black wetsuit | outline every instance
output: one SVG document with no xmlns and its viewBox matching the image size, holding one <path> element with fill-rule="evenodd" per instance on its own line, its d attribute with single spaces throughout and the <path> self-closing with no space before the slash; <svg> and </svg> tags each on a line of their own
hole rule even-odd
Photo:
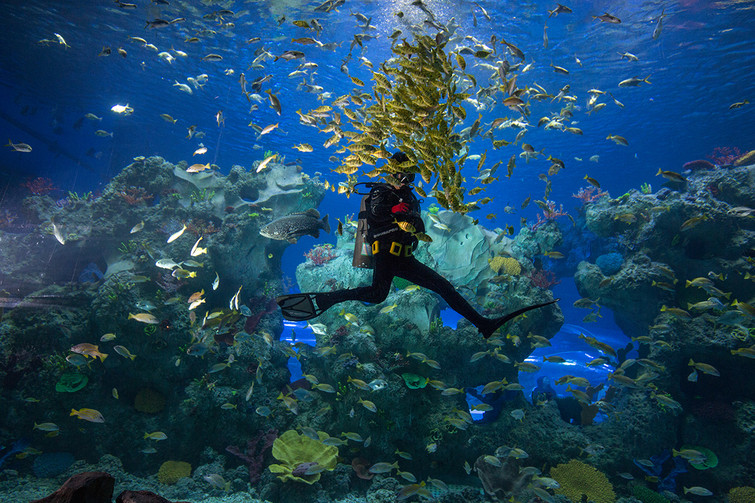
<svg viewBox="0 0 755 503">
<path fill-rule="evenodd" d="M 413 233 L 403 231 L 396 222 L 405 222 L 414 227 L 415 233 L 425 232 L 425 227 L 420 215 L 420 204 L 409 185 L 403 185 L 398 188 L 388 184 L 374 184 L 367 199 L 366 216 L 369 226 L 369 230 L 366 241 L 373 244 L 373 276 L 372 285 L 323 293 L 317 293 L 315 298 L 318 308 L 325 310 L 335 304 L 350 300 L 356 300 L 371 303 L 379 303 L 384 301 L 390 292 L 392 281 L 396 276 L 433 291 L 440 295 L 450 307 L 474 324 L 485 336 L 489 336 L 501 323 L 501 319 L 491 319 L 483 317 L 457 292 L 452 284 L 434 270 L 417 260 L 412 253 L 416 248 L 418 240 Z"/>
</svg>

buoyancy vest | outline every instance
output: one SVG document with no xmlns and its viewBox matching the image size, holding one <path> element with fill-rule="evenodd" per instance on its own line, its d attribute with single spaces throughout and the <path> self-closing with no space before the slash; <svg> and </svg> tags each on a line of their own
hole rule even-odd
<svg viewBox="0 0 755 503">
<path fill-rule="evenodd" d="M 366 218 L 368 225 L 367 241 L 371 243 L 377 240 L 382 244 L 394 242 L 416 246 L 418 239 L 411 233 L 403 230 L 396 222 L 407 222 L 413 226 L 416 232 L 424 232 L 425 228 L 421 216 L 420 202 L 409 185 L 398 188 L 388 184 L 375 184 L 372 188 L 366 202 L 367 212 Z M 405 202 L 408 206 L 408 211 L 401 213 L 392 213 L 392 207 Z"/>
</svg>

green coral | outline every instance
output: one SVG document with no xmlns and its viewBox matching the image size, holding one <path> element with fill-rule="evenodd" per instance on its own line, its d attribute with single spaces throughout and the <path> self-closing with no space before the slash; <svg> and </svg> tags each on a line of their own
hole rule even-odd
<svg viewBox="0 0 755 503">
<path fill-rule="evenodd" d="M 689 462 L 691 466 L 698 470 L 705 470 L 711 468 L 715 468 L 718 464 L 718 459 L 715 453 L 709 449 L 701 446 L 688 446 L 686 445 L 682 447 L 682 450 L 691 449 L 696 450 L 703 454 L 705 460 L 699 463 L 691 460 Z"/>
<path fill-rule="evenodd" d="M 85 387 L 88 382 L 88 378 L 86 375 L 76 372 L 69 372 L 61 375 L 55 386 L 56 392 L 75 392 Z"/>
<path fill-rule="evenodd" d="M 411 389 L 420 389 L 426 387 L 429 380 L 425 377 L 410 373 L 403 373 L 402 377 L 406 385 Z"/>
<path fill-rule="evenodd" d="M 170 460 L 163 463 L 160 467 L 157 476 L 160 483 L 168 485 L 176 484 L 181 478 L 190 477 L 191 473 L 191 466 L 189 463 L 181 461 L 174 461 Z"/>
<path fill-rule="evenodd" d="M 640 188 L 642 194 L 649 194 L 652 192 L 652 188 L 651 184 L 647 183 L 643 183 L 641 186 L 641 190 Z"/>
<path fill-rule="evenodd" d="M 560 464 L 551 469 L 550 476 L 561 485 L 555 492 L 566 496 L 575 503 L 580 503 L 584 496 L 593 503 L 614 503 L 616 499 L 612 484 L 604 474 L 595 468 L 573 458 L 567 464 Z"/>
<path fill-rule="evenodd" d="M 729 503 L 751 503 L 755 501 L 755 487 L 745 486 L 733 488 L 729 491 L 728 496 Z"/>
<path fill-rule="evenodd" d="M 337 461 L 338 449 L 333 446 L 325 445 L 322 441 L 330 436 L 326 433 L 318 430 L 319 441 L 301 434 L 294 430 L 288 430 L 274 441 L 271 454 L 282 464 L 272 464 L 268 467 L 272 473 L 277 473 L 279 480 L 303 482 L 310 485 L 318 481 L 321 475 L 320 471 L 311 475 L 301 474 L 294 475 L 294 471 L 304 463 L 315 463 L 329 472 L 335 469 Z"/>
<path fill-rule="evenodd" d="M 639 500 L 643 503 L 669 503 L 669 500 L 660 494 L 652 490 L 645 486 L 637 484 L 633 484 L 632 487 L 632 492 L 635 498 Z"/>
<path fill-rule="evenodd" d="M 200 203 L 206 201 L 210 201 L 215 195 L 215 191 L 205 188 L 200 190 L 194 190 L 190 195 L 190 200 L 192 204 L 196 203 Z"/>
</svg>

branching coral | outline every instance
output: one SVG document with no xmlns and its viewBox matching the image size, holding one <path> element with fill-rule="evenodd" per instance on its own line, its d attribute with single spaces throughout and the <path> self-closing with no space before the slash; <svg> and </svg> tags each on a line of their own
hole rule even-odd
<svg viewBox="0 0 755 503">
<path fill-rule="evenodd" d="M 336 252 L 330 243 L 316 246 L 303 255 L 308 259 L 316 266 L 321 266 L 328 262 L 337 256 Z"/>
<path fill-rule="evenodd" d="M 325 445 L 322 441 L 330 436 L 324 432 L 318 432 L 320 441 L 300 434 L 294 430 L 288 430 L 274 441 L 272 451 L 273 456 L 282 464 L 273 464 L 268 467 L 272 473 L 277 473 L 280 480 L 285 482 L 291 480 L 305 483 L 311 485 L 319 480 L 322 471 L 331 471 L 335 469 L 338 451 L 337 447 Z"/>
<path fill-rule="evenodd" d="M 556 489 L 556 493 L 565 495 L 572 501 L 576 503 L 582 502 L 585 495 L 587 500 L 596 503 L 614 503 L 616 498 L 612 485 L 606 476 L 601 472 L 593 467 L 575 459 L 565 464 L 560 464 L 552 468 L 550 473 L 552 478 L 559 482 L 560 488 Z"/>
</svg>

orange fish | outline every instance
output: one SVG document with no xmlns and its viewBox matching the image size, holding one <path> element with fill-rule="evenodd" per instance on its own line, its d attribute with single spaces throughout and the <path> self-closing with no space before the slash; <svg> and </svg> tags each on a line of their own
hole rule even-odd
<svg viewBox="0 0 755 503">
<path fill-rule="evenodd" d="M 94 358 L 100 358 L 102 362 L 108 355 L 100 352 L 97 345 L 95 345 L 88 343 L 82 343 L 74 346 L 70 348 L 70 351 L 87 356 Z"/>
<path fill-rule="evenodd" d="M 83 408 L 79 410 L 72 409 L 70 415 L 79 417 L 81 419 L 92 422 L 99 423 L 104 423 L 105 419 L 100 412 L 94 409 Z"/>
</svg>

